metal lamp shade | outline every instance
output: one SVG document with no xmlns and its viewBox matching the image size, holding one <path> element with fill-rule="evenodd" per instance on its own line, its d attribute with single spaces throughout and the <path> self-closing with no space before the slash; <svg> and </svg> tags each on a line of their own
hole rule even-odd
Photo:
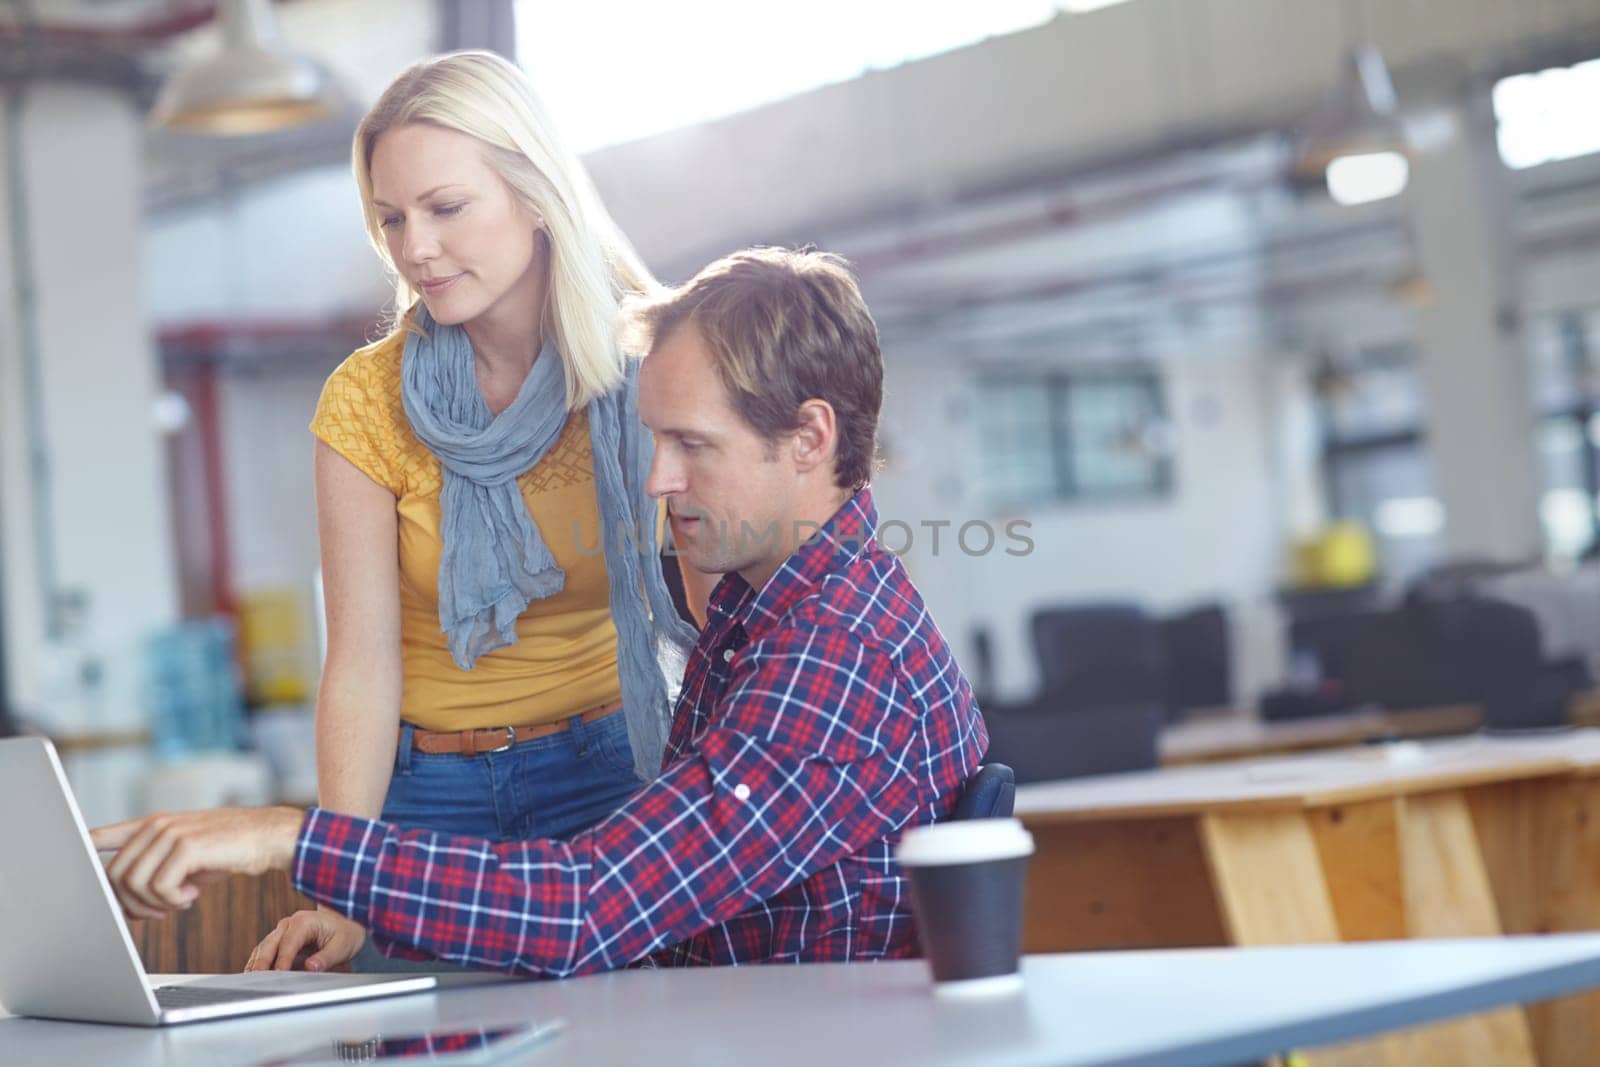
<svg viewBox="0 0 1600 1067">
<path fill-rule="evenodd" d="M 175 130 L 225 135 L 243 135 L 270 132 L 319 121 L 343 110 L 346 98 L 332 77 L 321 65 L 288 49 L 280 37 L 268 0 L 224 0 L 220 7 L 224 45 L 213 58 L 185 66 L 170 77 L 158 97 L 151 116 L 153 123 Z"/>
<path fill-rule="evenodd" d="M 1396 114 L 1396 99 L 1387 68 L 1381 55 L 1375 48 L 1364 46 L 1353 50 L 1347 58 L 1343 80 L 1333 97 L 1299 124 L 1294 172 L 1299 178 L 1320 179 L 1330 162 L 1340 157 L 1388 152 L 1408 154 L 1409 148 Z"/>
</svg>

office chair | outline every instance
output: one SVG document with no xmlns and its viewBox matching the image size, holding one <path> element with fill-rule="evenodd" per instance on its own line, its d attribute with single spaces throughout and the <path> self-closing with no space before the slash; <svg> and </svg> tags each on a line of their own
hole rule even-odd
<svg viewBox="0 0 1600 1067">
<path fill-rule="evenodd" d="M 1154 620 L 1137 605 L 1109 602 L 1057 606 L 1036 612 L 1029 620 L 1043 697 L 1054 712 L 1073 713 L 1110 706 L 1165 702 L 1166 665 L 1160 630 Z"/>
<path fill-rule="evenodd" d="M 1536 616 L 1526 607 L 1490 598 L 1473 596 L 1434 605 L 1438 626 L 1454 659 L 1456 668 L 1483 709 L 1485 728 L 1492 730 L 1548 729 L 1568 725 L 1568 703 L 1573 694 L 1590 686 L 1587 669 L 1580 659 L 1546 660 L 1543 655 L 1541 634 Z"/>
<path fill-rule="evenodd" d="M 1015 790 L 1013 769 L 1004 764 L 990 763 L 980 767 L 976 774 L 967 782 L 952 818 L 956 820 L 1009 817 L 1013 814 Z"/>
<path fill-rule="evenodd" d="M 979 625 L 972 631 L 972 670 L 967 673 L 980 707 L 986 707 L 994 700 L 996 675 L 994 646 L 988 628 Z"/>
<path fill-rule="evenodd" d="M 1175 718 L 1188 709 L 1227 706 L 1232 700 L 1232 688 L 1230 670 L 1229 627 L 1226 609 L 1219 603 L 1207 603 L 1161 620 L 1158 624 L 1166 662 L 1166 702 L 1169 718 Z"/>
<path fill-rule="evenodd" d="M 985 713 L 990 737 L 989 757 L 1009 765 L 1018 784 L 1154 768 L 1158 763 L 1158 735 L 1167 717 L 1164 705 L 1157 701 L 1060 712 L 1044 698 L 1035 707 Z"/>
</svg>

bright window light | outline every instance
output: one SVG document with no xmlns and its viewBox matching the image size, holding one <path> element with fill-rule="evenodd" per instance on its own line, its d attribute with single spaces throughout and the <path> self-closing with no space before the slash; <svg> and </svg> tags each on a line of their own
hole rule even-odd
<svg viewBox="0 0 1600 1067">
<path fill-rule="evenodd" d="M 1566 68 L 1556 68 L 1504 78 L 1493 88 L 1493 103 L 1498 122 L 1498 141 L 1501 157 L 1510 168 L 1519 169 L 1600 151 L 1600 58 Z"/>
<path fill-rule="evenodd" d="M 616 0 L 606 3 L 552 3 L 547 0 L 516 0 L 517 54 L 564 133 L 581 152 L 729 115 L 856 76 L 1040 25 L 1062 11 L 1077 14 L 1126 0 L 815 0 L 803 4 L 768 5 L 740 0 Z"/>
<path fill-rule="evenodd" d="M 1385 500 L 1376 505 L 1374 524 L 1380 536 L 1387 538 L 1410 538 L 1435 536 L 1443 530 L 1445 517 L 1442 505 L 1435 497 L 1398 497 Z"/>
<path fill-rule="evenodd" d="M 1551 489 L 1542 495 L 1539 506 L 1540 517 L 1551 551 L 1561 558 L 1575 558 L 1588 547 L 1594 511 L 1594 502 L 1583 489 Z"/>
<path fill-rule="evenodd" d="M 1332 160 L 1327 167 L 1326 176 L 1329 194 L 1340 205 L 1355 205 L 1392 197 L 1404 191 L 1409 175 L 1409 165 L 1405 156 L 1397 152 L 1380 152 L 1343 156 Z"/>
</svg>

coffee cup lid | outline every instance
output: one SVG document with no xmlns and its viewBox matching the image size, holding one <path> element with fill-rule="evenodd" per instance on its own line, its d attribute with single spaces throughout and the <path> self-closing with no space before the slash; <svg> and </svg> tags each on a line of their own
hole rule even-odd
<svg viewBox="0 0 1600 1067">
<path fill-rule="evenodd" d="M 899 862 L 906 865 L 934 866 L 963 864 L 1030 856 L 1035 849 L 1032 836 L 1015 817 L 964 820 L 914 828 L 903 836 L 896 853 Z"/>
</svg>

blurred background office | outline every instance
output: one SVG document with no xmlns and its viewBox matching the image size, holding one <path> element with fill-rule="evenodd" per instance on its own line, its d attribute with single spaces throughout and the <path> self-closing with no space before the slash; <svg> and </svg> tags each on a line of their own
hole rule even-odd
<svg viewBox="0 0 1600 1067">
<path fill-rule="evenodd" d="M 986 702 L 997 748 L 1027 779 L 1141 767 L 1159 758 L 1159 736 L 1190 725 L 1458 707 L 1448 728 L 1556 726 L 1585 716 L 1600 659 L 1600 211 L 1600 0 L 813 0 L 807 3 L 476 0 L 6 0 L 0 12 L 0 727 L 56 736 L 92 822 L 155 806 L 314 798 L 310 717 L 320 655 L 309 419 L 326 374 L 380 329 L 391 292 L 364 234 L 347 156 L 356 118 L 402 66 L 441 49 L 492 48 L 522 63 L 585 158 L 613 214 L 661 278 L 678 282 L 713 257 L 750 243 L 817 244 L 852 260 L 879 321 L 888 375 L 876 493 L 885 528 Z"/>
</svg>

